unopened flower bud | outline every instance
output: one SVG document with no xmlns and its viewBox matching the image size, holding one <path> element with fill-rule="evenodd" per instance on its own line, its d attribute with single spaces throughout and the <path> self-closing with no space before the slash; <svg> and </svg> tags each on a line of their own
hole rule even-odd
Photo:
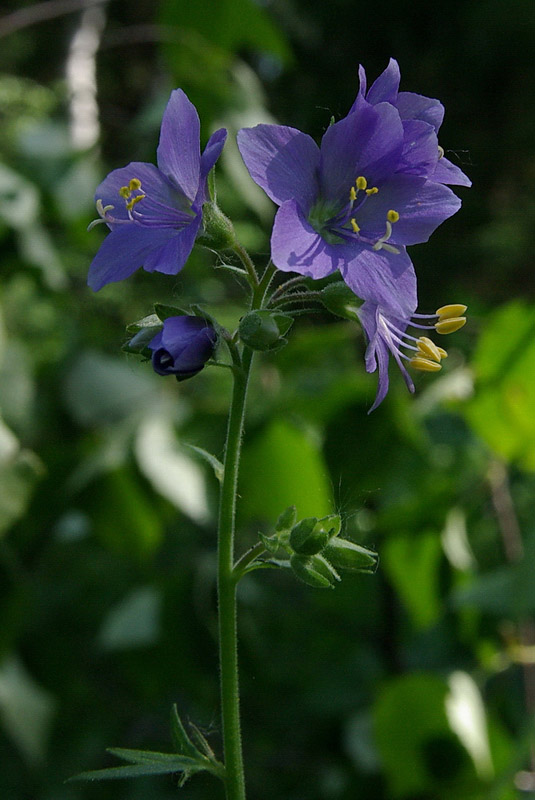
<svg viewBox="0 0 535 800">
<path fill-rule="evenodd" d="M 239 327 L 239 334 L 242 341 L 253 350 L 264 351 L 276 349 L 282 344 L 286 343 L 284 336 L 290 328 L 294 319 L 289 315 L 279 312 L 263 309 L 250 311 L 241 319 Z"/>
<path fill-rule="evenodd" d="M 332 313 L 340 317 L 354 321 L 360 321 L 357 312 L 360 305 L 360 301 L 343 280 L 329 284 L 321 291 L 320 296 L 321 301 L 326 308 Z"/>
<path fill-rule="evenodd" d="M 277 532 L 288 531 L 295 525 L 297 515 L 297 511 L 295 506 L 290 506 L 280 515 L 275 526 L 275 529 Z"/>
<path fill-rule="evenodd" d="M 305 583 L 316 588 L 332 588 L 340 578 L 333 566 L 320 555 L 314 555 L 310 556 L 298 554 L 293 554 L 290 559 L 290 565 L 296 576 Z"/>
<path fill-rule="evenodd" d="M 154 370 L 161 375 L 175 375 L 179 381 L 192 377 L 200 371 L 213 354 L 217 340 L 217 334 L 214 328 L 205 318 L 185 315 L 165 318 L 162 329 L 151 341 L 148 346 L 152 352 L 152 362 Z"/>
<path fill-rule="evenodd" d="M 376 568 L 378 560 L 377 554 L 373 551 L 349 541 L 335 537 L 331 539 L 322 552 L 323 555 L 337 568 L 360 572 L 374 572 Z"/>
<path fill-rule="evenodd" d="M 214 202 L 209 202 L 204 204 L 203 209 L 203 231 L 202 235 L 198 237 L 198 243 L 202 245 L 204 244 L 215 250 L 225 250 L 232 249 L 236 243 L 236 235 L 231 221 L 219 208 Z"/>
</svg>

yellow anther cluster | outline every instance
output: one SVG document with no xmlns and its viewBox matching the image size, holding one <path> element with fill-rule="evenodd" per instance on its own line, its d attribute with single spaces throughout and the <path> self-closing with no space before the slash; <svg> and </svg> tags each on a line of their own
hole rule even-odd
<svg viewBox="0 0 535 800">
<path fill-rule="evenodd" d="M 121 197 L 126 200 L 126 207 L 128 211 L 131 211 L 136 204 L 146 197 L 145 193 L 132 196 L 133 192 L 139 192 L 141 189 L 141 181 L 137 178 L 132 178 L 129 182 L 128 186 L 121 187 L 118 192 Z"/>
<path fill-rule="evenodd" d="M 360 229 L 355 219 L 353 217 L 350 221 L 354 233 L 359 233 Z"/>
<path fill-rule="evenodd" d="M 440 307 L 436 312 L 438 319 L 434 326 L 438 333 L 443 334 L 449 334 L 458 330 L 464 326 L 466 322 L 466 318 L 464 314 L 468 307 L 463 304 L 451 304 Z"/>
<path fill-rule="evenodd" d="M 400 216 L 398 212 L 392 209 L 387 212 L 387 220 L 391 223 L 395 223 L 399 220 Z"/>
<path fill-rule="evenodd" d="M 447 357 L 447 353 L 443 348 L 439 347 L 428 337 L 422 336 L 417 340 L 417 350 L 416 354 L 409 362 L 410 366 L 421 371 L 436 372 L 441 369 L 440 361 Z"/>
</svg>

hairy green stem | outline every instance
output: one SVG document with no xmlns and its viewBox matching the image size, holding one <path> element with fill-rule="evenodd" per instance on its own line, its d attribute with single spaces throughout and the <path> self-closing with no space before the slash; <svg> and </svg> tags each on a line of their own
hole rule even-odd
<svg viewBox="0 0 535 800">
<path fill-rule="evenodd" d="M 226 800 L 246 800 L 240 725 L 237 629 L 236 581 L 234 571 L 234 542 L 237 488 L 247 391 L 254 351 L 245 346 L 241 360 L 241 367 L 234 370 L 233 375 L 234 383 L 228 423 L 225 453 L 224 474 L 220 498 L 218 536 L 218 583 L 221 702 L 225 769 Z M 250 280 L 253 293 L 252 308 L 261 308 L 275 270 L 273 266 L 268 266 L 259 282 L 253 263 L 246 256 L 250 266 Z M 232 359 L 237 360 L 235 352 Z"/>
</svg>

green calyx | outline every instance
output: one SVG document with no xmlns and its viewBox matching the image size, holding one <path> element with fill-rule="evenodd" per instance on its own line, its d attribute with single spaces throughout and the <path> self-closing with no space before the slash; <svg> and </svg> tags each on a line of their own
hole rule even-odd
<svg viewBox="0 0 535 800">
<path fill-rule="evenodd" d="M 320 293 L 320 299 L 323 305 L 332 313 L 340 317 L 354 321 L 359 321 L 357 312 L 361 302 L 351 290 L 344 281 L 338 281 L 328 284 Z"/>
<path fill-rule="evenodd" d="M 233 226 L 230 220 L 219 208 L 215 202 L 208 202 L 203 205 L 203 234 L 197 238 L 197 243 L 203 245 L 217 251 L 222 251 L 232 249 L 237 245 L 237 238 Z"/>
<path fill-rule="evenodd" d="M 274 351 L 285 345 L 287 341 L 284 337 L 293 323 L 293 317 L 287 314 L 266 309 L 249 311 L 241 320 L 239 326 L 239 333 L 241 341 L 253 350 L 262 351 Z"/>
</svg>

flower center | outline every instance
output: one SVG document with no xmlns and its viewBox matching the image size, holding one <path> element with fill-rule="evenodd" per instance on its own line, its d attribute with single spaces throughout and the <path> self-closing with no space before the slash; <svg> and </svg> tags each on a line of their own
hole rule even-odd
<svg viewBox="0 0 535 800">
<path fill-rule="evenodd" d="M 137 178 L 132 178 L 129 182 L 128 186 L 124 186 L 120 188 L 118 193 L 125 201 L 126 208 L 129 213 L 130 218 L 131 216 L 131 212 L 135 205 L 146 197 L 145 193 L 143 193 L 141 186 L 141 181 Z"/>
</svg>

